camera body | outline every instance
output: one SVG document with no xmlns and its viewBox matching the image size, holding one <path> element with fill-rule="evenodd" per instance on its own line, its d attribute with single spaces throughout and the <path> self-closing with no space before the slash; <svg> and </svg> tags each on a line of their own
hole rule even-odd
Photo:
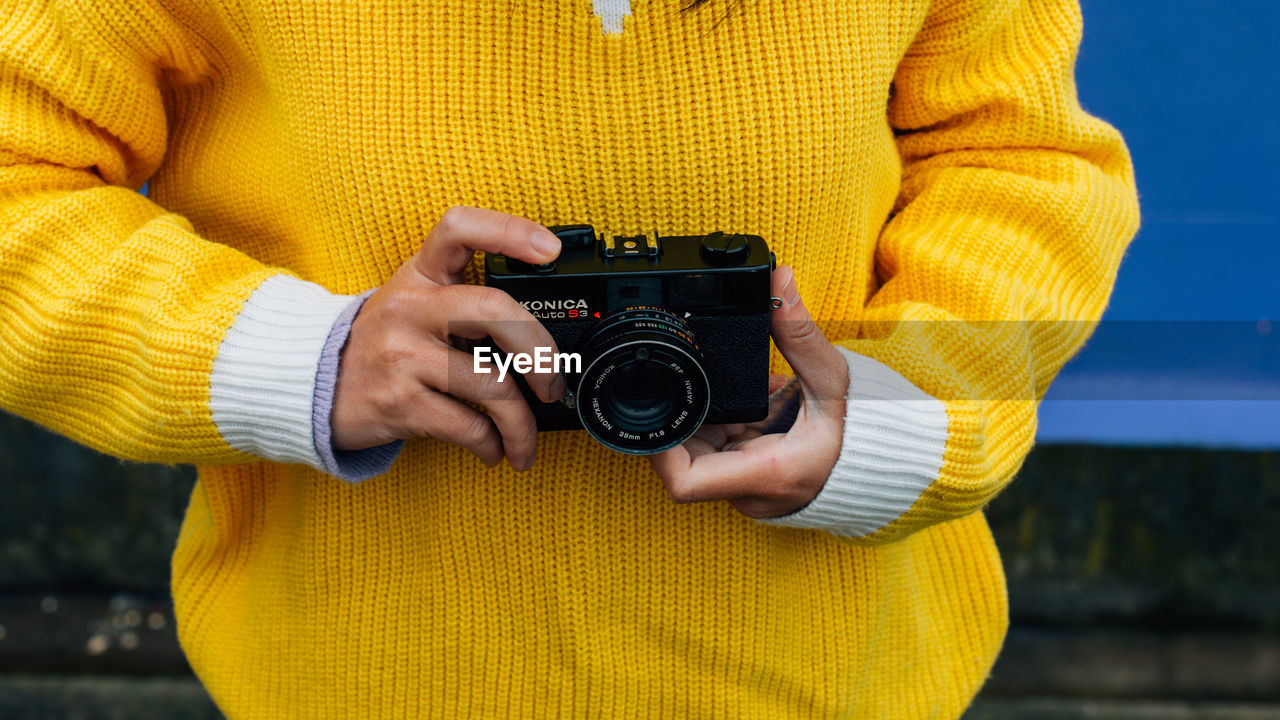
<svg viewBox="0 0 1280 720">
<path fill-rule="evenodd" d="M 770 274 L 776 263 L 764 240 L 757 236 L 716 232 L 694 236 L 598 236 L 589 224 L 549 228 L 562 242 L 562 252 L 552 264 L 532 265 L 500 255 L 485 256 L 486 285 L 506 291 L 546 327 L 560 352 L 580 355 L 580 372 L 566 372 L 570 392 L 562 403 L 541 403 L 518 377 L 540 430 L 586 429 L 604 445 L 628 454 L 653 454 L 684 442 L 700 425 L 759 421 L 768 413 Z"/>
</svg>

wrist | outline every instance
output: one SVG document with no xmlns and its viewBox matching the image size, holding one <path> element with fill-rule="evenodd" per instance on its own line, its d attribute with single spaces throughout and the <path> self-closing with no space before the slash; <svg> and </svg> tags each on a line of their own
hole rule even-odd
<svg viewBox="0 0 1280 720">
<path fill-rule="evenodd" d="M 947 439 L 948 417 L 944 403 L 913 386 L 904 376 L 874 359 L 838 347 L 849 367 L 849 383 L 840 453 L 822 489 L 807 506 L 791 514 L 763 520 L 766 524 L 822 530 L 845 537 L 865 537 L 879 531 L 907 512 L 939 474 Z"/>
<path fill-rule="evenodd" d="M 341 450 L 336 447 L 333 417 L 337 383 L 340 371 L 342 352 L 349 337 L 355 318 L 374 290 L 369 290 L 353 298 L 347 307 L 337 316 L 327 337 L 317 365 L 314 397 L 312 408 L 312 428 L 314 448 L 320 461 L 320 469 L 333 476 L 349 482 L 357 482 L 385 473 L 394 461 L 403 445 L 403 441 L 399 440 L 376 446 L 357 450 Z"/>
</svg>

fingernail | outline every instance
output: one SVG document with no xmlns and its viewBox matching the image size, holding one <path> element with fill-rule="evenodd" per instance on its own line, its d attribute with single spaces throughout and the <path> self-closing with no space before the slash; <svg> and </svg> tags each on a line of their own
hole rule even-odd
<svg viewBox="0 0 1280 720">
<path fill-rule="evenodd" d="M 531 469 L 536 459 L 536 451 L 523 461 L 517 469 L 518 470 L 523 472 Z"/>
<path fill-rule="evenodd" d="M 565 379 L 562 375 L 557 375 L 550 388 L 550 400 L 553 402 L 562 398 L 565 394 L 567 390 L 567 383 Z"/>
<path fill-rule="evenodd" d="M 781 292 L 784 302 L 789 305 L 794 305 L 800 301 L 798 289 L 793 270 L 789 267 L 785 267 L 785 271 L 787 275 Z"/>
<path fill-rule="evenodd" d="M 531 237 L 531 243 L 535 249 L 542 255 L 550 259 L 556 256 L 560 249 L 560 242 L 558 238 L 548 230 L 543 229 L 539 229 L 534 231 Z"/>
</svg>

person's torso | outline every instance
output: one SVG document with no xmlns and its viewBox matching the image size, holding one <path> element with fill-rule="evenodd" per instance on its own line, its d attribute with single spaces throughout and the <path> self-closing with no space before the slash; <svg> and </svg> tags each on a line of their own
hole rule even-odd
<svg viewBox="0 0 1280 720">
<path fill-rule="evenodd" d="M 196 29 L 216 50 L 214 79 L 171 93 L 171 154 L 151 185 L 158 201 L 193 220 L 198 231 L 343 293 L 375 287 L 416 250 L 445 208 L 460 204 L 492 208 L 551 224 L 588 223 L 609 232 L 691 234 L 722 230 L 760 234 L 784 263 L 796 265 L 807 300 L 817 317 L 849 319 L 873 289 L 872 248 L 898 192 L 900 165 L 886 114 L 893 76 L 929 2 L 894 0 L 867 3 L 717 0 L 685 13 L 682 0 L 636 0 L 616 33 L 589 0 L 537 2 L 244 2 L 209 10 Z"/>
<path fill-rule="evenodd" d="M 411 441 L 389 474 L 352 487 L 300 467 L 269 465 L 203 469 L 174 559 L 174 591 L 183 643 L 199 676 L 231 717 L 948 717 L 959 713 L 989 665 L 1005 626 L 999 561 L 980 514 L 933 528 L 886 549 L 855 546 L 818 532 L 762 526 L 723 504 L 673 505 L 643 458 L 618 455 L 573 432 L 543 434 L 534 471 L 487 470 L 464 450 L 433 441 Z M 198 232 L 344 294 L 376 287 L 415 252 L 446 207 L 468 204 L 525 216 L 545 224 L 588 223 L 605 232 L 691 234 L 722 230 L 759 234 L 796 274 L 814 317 L 847 328 L 876 286 L 873 247 L 899 191 L 901 167 L 886 113 L 895 69 L 923 18 L 928 0 L 717 0 L 688 13 L 680 0 L 635 0 L 617 30 L 617 2 L 329 2 L 293 0 L 232 4 L 192 15 L 193 29 L 217 49 L 213 78 L 169 92 L 171 151 L 151 187 L 158 203 L 191 219 Z"/>
</svg>

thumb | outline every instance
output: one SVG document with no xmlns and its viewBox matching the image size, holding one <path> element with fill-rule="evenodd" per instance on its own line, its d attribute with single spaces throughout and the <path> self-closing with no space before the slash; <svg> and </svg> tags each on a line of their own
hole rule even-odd
<svg viewBox="0 0 1280 720">
<path fill-rule="evenodd" d="M 844 398 L 848 385 L 848 367 L 843 357 L 827 339 L 810 315 L 800 296 L 796 278 L 790 266 L 782 266 L 772 274 L 772 294 L 782 300 L 782 306 L 772 311 L 771 322 L 771 334 L 779 350 L 796 373 L 804 387 L 807 395 L 815 399 Z"/>
</svg>

